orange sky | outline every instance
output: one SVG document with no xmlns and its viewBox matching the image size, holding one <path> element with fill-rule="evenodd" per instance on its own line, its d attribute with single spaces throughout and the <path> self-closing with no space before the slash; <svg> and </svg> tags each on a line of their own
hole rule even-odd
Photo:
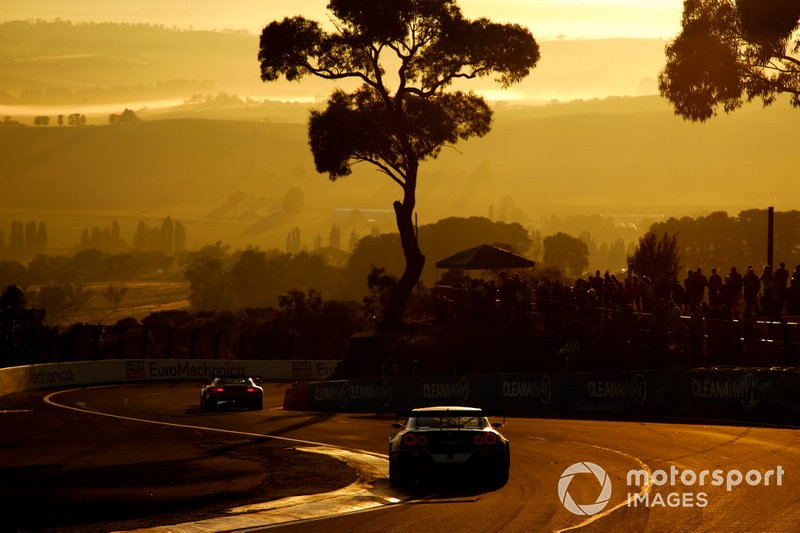
<svg viewBox="0 0 800 533">
<path fill-rule="evenodd" d="M 10 20 L 36 18 L 49 19 L 59 18 L 77 21 L 147 22 L 198 29 L 246 29 L 256 34 L 268 21 L 298 14 L 324 21 L 328 0 L 232 0 L 222 3 L 217 0 L 90 0 L 3 0 L 0 4 L 0 20 Z M 460 6 L 469 18 L 484 16 L 500 22 L 517 22 L 529 27 L 538 39 L 629 37 L 671 38 L 678 32 L 682 5 L 682 0 L 460 0 Z"/>
</svg>

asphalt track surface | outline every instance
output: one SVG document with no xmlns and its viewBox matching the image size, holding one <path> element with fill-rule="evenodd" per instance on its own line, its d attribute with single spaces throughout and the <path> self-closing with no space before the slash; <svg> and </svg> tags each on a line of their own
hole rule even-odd
<svg viewBox="0 0 800 533">
<path fill-rule="evenodd" d="M 287 531 L 347 531 L 351 532 L 418 531 L 478 532 L 491 531 L 800 531 L 800 431 L 790 429 L 671 423 L 509 418 L 502 432 L 512 441 L 510 482 L 500 488 L 445 481 L 434 486 L 417 487 L 403 494 L 400 502 L 361 512 L 289 523 L 271 528 Z M 285 385 L 267 384 L 264 412 L 202 412 L 197 408 L 199 385 L 195 383 L 131 385 L 81 389 L 57 394 L 58 403 L 81 411 L 41 403 L 47 393 L 28 393 L 26 407 L 0 411 L 4 429 L 1 437 L 3 472 L 8 473 L 15 462 L 28 468 L 53 468 L 59 459 L 79 453 L 87 467 L 123 461 L 119 450 L 127 448 L 126 464 L 135 463 L 138 456 L 158 455 L 171 487 L 191 487 L 215 483 L 214 476 L 198 478 L 198 469 L 214 467 L 199 463 L 196 468 L 177 468 L 193 458 L 181 456 L 183 448 L 171 444 L 175 432 L 183 439 L 209 440 L 205 428 L 307 441 L 384 456 L 393 419 L 375 415 L 287 412 L 280 410 Z M 612 494 L 602 510 L 590 516 L 576 515 L 566 509 L 559 495 L 559 482 L 567 469 L 577 463 L 595 463 L 607 473 Z M 562 491 L 578 505 L 595 504 L 600 497 L 602 481 L 590 473 L 577 473 Z M 103 495 L 107 502 L 141 501 L 140 483 L 128 483 L 129 470 L 122 470 L 116 489 Z M 58 501 L 59 494 L 40 487 L 46 497 L 5 513 L 46 513 L 48 501 Z M 666 483 L 653 482 L 628 485 L 629 470 L 667 473 Z M 74 431 L 87 433 L 87 423 L 103 430 L 91 432 L 90 447 L 85 439 L 76 445 Z M 8 476 L 0 485 L 5 494 L 14 493 Z M 698 477 L 707 471 L 704 485 L 692 480 L 689 470 Z M 723 484 L 713 485 L 713 471 L 718 470 Z M 764 481 L 768 471 L 773 471 L 767 487 Z M 237 479 L 256 473 L 241 471 Z M 673 484 L 670 472 L 678 472 Z M 69 494 L 68 484 L 59 489 Z M 88 411 L 112 416 L 92 415 Z"/>
</svg>

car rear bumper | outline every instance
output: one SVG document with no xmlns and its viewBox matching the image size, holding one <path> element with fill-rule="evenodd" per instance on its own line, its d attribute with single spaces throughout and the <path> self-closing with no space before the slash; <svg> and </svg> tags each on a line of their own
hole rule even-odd
<svg viewBox="0 0 800 533">
<path fill-rule="evenodd" d="M 494 448 L 464 453 L 430 453 L 426 451 L 401 451 L 393 453 L 391 459 L 395 464 L 396 472 L 404 478 L 416 479 L 442 475 L 443 472 L 475 473 L 477 475 L 485 475 L 507 467 L 507 455 L 505 450 L 501 448 Z"/>
</svg>

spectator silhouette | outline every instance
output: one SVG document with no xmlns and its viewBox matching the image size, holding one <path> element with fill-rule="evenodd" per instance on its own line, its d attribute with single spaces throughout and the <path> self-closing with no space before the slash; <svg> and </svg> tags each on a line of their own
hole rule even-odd
<svg viewBox="0 0 800 533">
<path fill-rule="evenodd" d="M 756 275 L 752 266 L 748 266 L 746 274 L 743 277 L 743 285 L 745 309 L 745 316 L 751 317 L 756 315 L 758 312 L 758 304 L 757 299 L 761 286 L 761 282 L 758 276 Z"/>
<path fill-rule="evenodd" d="M 762 312 L 766 315 L 772 317 L 774 316 L 774 303 L 773 299 L 774 295 L 774 279 L 771 265 L 764 265 L 760 279 L 761 285 L 763 292 L 761 303 Z"/>
<path fill-rule="evenodd" d="M 716 268 L 712 268 L 711 272 L 711 276 L 709 276 L 708 281 L 709 302 L 712 307 L 717 307 L 720 303 L 719 294 L 723 284 L 723 281 Z"/>
<path fill-rule="evenodd" d="M 738 316 L 740 312 L 740 302 L 742 294 L 743 284 L 743 276 L 737 271 L 735 266 L 732 266 L 729 273 L 728 278 L 730 278 L 731 284 L 730 299 L 729 306 L 734 316 Z"/>
<path fill-rule="evenodd" d="M 775 311 L 778 316 L 782 315 L 786 297 L 786 293 L 788 288 L 789 273 L 785 266 L 785 262 L 780 262 L 778 268 L 773 272 L 774 286 L 774 299 Z"/>
</svg>

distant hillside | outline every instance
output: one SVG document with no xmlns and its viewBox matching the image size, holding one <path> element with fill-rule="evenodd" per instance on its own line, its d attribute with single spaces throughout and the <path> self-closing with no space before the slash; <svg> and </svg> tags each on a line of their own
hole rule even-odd
<svg viewBox="0 0 800 533">
<path fill-rule="evenodd" d="M 799 159 L 795 143 L 799 113 L 780 103 L 766 110 L 753 106 L 701 125 L 682 122 L 660 98 L 620 98 L 536 107 L 499 105 L 491 134 L 444 150 L 439 159 L 422 164 L 418 201 L 421 224 L 449 216 L 488 215 L 490 206 L 504 202 L 519 220 L 532 227 L 548 214 L 655 213 L 679 216 L 724 209 L 735 215 L 742 209 L 775 205 L 777 209 L 796 209 L 800 202 L 796 181 Z M 284 248 L 287 233 L 296 226 L 302 229 L 304 243 L 310 246 L 317 234 L 326 242 L 332 223 L 352 224 L 337 208 L 389 210 L 399 190 L 390 180 L 367 165 L 357 166 L 353 175 L 334 183 L 315 172 L 303 123 L 264 122 L 263 109 L 250 109 L 254 120 L 156 119 L 114 126 L 64 127 L 0 127 L 0 181 L 4 187 L 0 206 L 0 229 L 23 214 L 47 221 L 56 214 L 65 222 L 51 232 L 51 243 L 62 232 L 77 242 L 80 228 L 91 224 L 109 224 L 114 217 L 133 228 L 138 217 L 152 220 L 167 215 L 186 221 L 190 244 L 220 241 L 233 244 Z M 291 188 L 301 189 L 303 204 L 295 214 L 282 212 L 285 196 Z M 375 225 L 391 231 L 391 215 L 361 219 L 361 235 Z"/>
<path fill-rule="evenodd" d="M 9 21 L 0 23 L 0 105 L 95 104 L 190 97 L 194 95 L 222 92 L 280 100 L 312 101 L 325 98 L 336 84 L 308 77 L 300 83 L 278 82 L 263 84 L 260 79 L 257 59 L 258 35 L 245 31 L 192 31 L 149 24 L 83 23 L 56 21 Z M 477 80 L 464 84 L 465 88 L 487 91 L 490 98 L 534 101 L 567 100 L 615 95 L 644 95 L 656 93 L 656 77 L 664 62 L 664 41 L 657 39 L 609 39 L 605 40 L 565 40 L 541 42 L 542 60 L 527 79 L 507 91 L 501 91 L 491 80 Z"/>
<path fill-rule="evenodd" d="M 3 103 L 94 103 L 175 96 L 189 97 L 193 94 L 258 88 L 260 83 L 256 61 L 257 41 L 253 35 L 246 32 L 213 32 L 181 31 L 153 25 L 139 24 L 93 23 L 74 24 L 68 21 L 43 22 L 16 21 L 0 24 L 0 87 L 5 93 Z"/>
</svg>

